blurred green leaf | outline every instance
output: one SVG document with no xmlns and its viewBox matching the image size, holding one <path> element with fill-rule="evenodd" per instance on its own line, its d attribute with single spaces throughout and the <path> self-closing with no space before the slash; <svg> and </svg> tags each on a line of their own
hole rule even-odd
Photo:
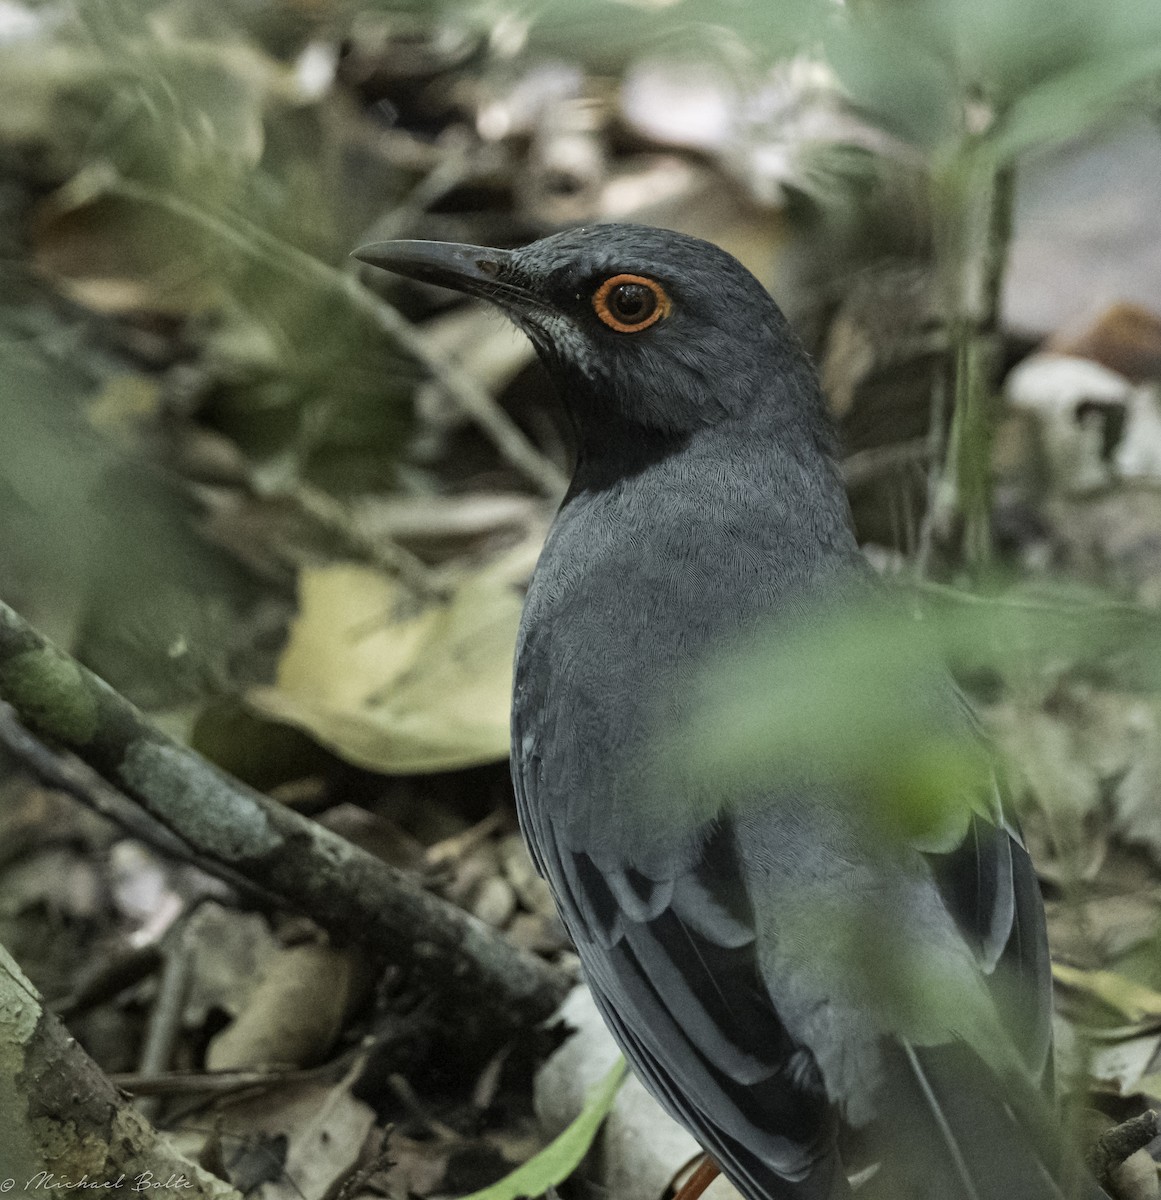
<svg viewBox="0 0 1161 1200">
<path fill-rule="evenodd" d="M 1053 978 L 1057 985 L 1078 992 L 1102 1005 L 1130 1025 L 1154 1028 L 1161 1022 L 1161 993 L 1114 971 L 1095 969 L 1083 969 L 1060 963 L 1053 963 Z"/>
<path fill-rule="evenodd" d="M 989 670 L 1015 686 L 1038 671 L 1119 655 L 1130 657 L 1139 679 L 1155 678 L 1161 663 L 1161 616 L 1130 605 L 1079 603 L 1014 596 L 999 600 L 935 588 L 923 619 L 877 599 L 772 628 L 748 639 L 712 666 L 694 691 L 693 715 L 677 730 L 662 757 L 693 774 L 709 795 L 731 794 L 735 803 L 761 803 L 761 796 L 793 779 L 805 786 L 842 784 L 876 802 L 890 832 L 935 845 L 953 840 L 972 810 L 988 802 L 992 764 L 988 749 L 976 736 L 945 675 L 947 663 L 974 671 Z"/>
<path fill-rule="evenodd" d="M 825 54 L 855 105 L 896 136 L 930 149 L 957 136 L 962 118 L 962 101 L 953 64 L 939 48 L 916 32 L 916 13 L 889 6 L 869 11 L 866 16 L 855 13 L 829 30 L 825 42 Z"/>
<path fill-rule="evenodd" d="M 1161 30 L 1157 30 L 1150 41 L 1124 49 L 1108 57 L 1080 63 L 1069 71 L 1056 75 L 1015 98 L 981 148 L 983 155 L 1001 164 L 1028 151 L 1073 137 L 1123 105 L 1135 89 L 1161 75 Z"/>
<path fill-rule="evenodd" d="M 698 715 L 678 733 L 674 750 L 677 762 L 692 757 L 695 776 L 705 786 L 733 791 L 735 804 L 760 795 L 776 781 L 795 780 L 807 788 L 840 784 L 855 787 L 880 803 L 879 813 L 896 831 L 942 843 L 955 840 L 973 806 L 979 804 L 990 767 L 980 745 L 956 725 L 956 700 L 943 680 L 938 639 L 931 626 L 877 604 L 832 613 L 750 638 L 712 668 L 695 703 Z"/>
<path fill-rule="evenodd" d="M 661 4 L 639 3 L 635 0 L 546 0 L 528 5 L 529 43 L 534 50 L 570 58 L 580 55 L 592 70 L 617 72 L 646 51 L 671 50 L 678 52 L 696 48 L 701 54 L 732 54 L 741 49 L 763 62 L 800 52 L 818 34 L 833 11 L 827 0 L 782 0 L 777 4 L 755 4 L 732 0 L 677 0 Z"/>
</svg>

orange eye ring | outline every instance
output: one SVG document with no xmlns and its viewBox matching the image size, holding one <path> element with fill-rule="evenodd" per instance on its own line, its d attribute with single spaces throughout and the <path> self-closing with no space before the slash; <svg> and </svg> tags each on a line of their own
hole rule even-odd
<svg viewBox="0 0 1161 1200">
<path fill-rule="evenodd" d="M 662 286 L 654 280 L 634 274 L 623 273 L 611 277 L 602 283 L 593 296 L 593 307 L 601 321 L 619 333 L 637 333 L 651 326 L 671 312 L 672 302 Z M 634 310 L 644 314 L 632 321 L 626 308 L 626 299 L 634 305 Z M 641 295 L 642 288 L 649 295 Z"/>
</svg>

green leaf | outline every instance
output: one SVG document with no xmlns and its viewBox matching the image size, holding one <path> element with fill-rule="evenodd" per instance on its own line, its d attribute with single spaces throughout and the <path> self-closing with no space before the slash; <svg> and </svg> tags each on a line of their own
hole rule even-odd
<svg viewBox="0 0 1161 1200">
<path fill-rule="evenodd" d="M 719 806 L 765 803 L 773 784 L 854 788 L 864 796 L 887 833 L 932 848 L 954 844 L 973 810 L 989 802 L 992 757 L 959 716 L 957 704 L 943 681 L 946 662 L 974 672 L 989 671 L 1015 686 L 1037 677 L 1048 665 L 1130 658 L 1135 678 L 1157 677 L 1161 622 L 1155 614 L 1127 605 L 1070 602 L 1011 595 L 998 600 L 936 588 L 924 593 L 926 616 L 916 621 L 899 602 L 841 605 L 757 632 L 714 661 L 702 677 L 690 684 L 688 705 L 677 724 L 660 737 L 658 797 L 649 796 L 648 820 L 673 807 L 669 797 L 692 781 L 707 807 L 688 816 L 701 822 L 713 818 Z"/>
<path fill-rule="evenodd" d="M 517 1169 L 494 1184 L 463 1199 L 465 1200 L 515 1200 L 539 1197 L 568 1178 L 586 1155 L 602 1123 L 610 1110 L 627 1072 L 625 1061 L 619 1058 L 604 1080 L 592 1089 L 580 1114 L 557 1138 Z"/>
<path fill-rule="evenodd" d="M 1028 90 L 1015 101 L 995 130 L 984 140 L 983 152 L 1002 164 L 1030 149 L 1054 143 L 1076 135 L 1128 100 L 1133 90 L 1153 80 L 1161 71 L 1161 44 L 1151 41 L 1138 46 L 1128 47 L 1118 54 L 1083 63 Z"/>
</svg>

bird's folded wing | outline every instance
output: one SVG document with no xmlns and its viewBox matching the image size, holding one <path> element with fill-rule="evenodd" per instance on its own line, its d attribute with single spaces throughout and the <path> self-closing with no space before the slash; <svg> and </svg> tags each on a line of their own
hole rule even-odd
<svg viewBox="0 0 1161 1200">
<path fill-rule="evenodd" d="M 1051 968 L 1042 900 L 1034 869 L 1014 818 L 1005 813 L 997 790 L 990 819 L 977 812 L 972 816 L 961 844 L 948 853 L 927 855 L 944 904 L 976 957 L 986 979 L 999 1016 L 1032 1077 L 1051 1094 Z"/>
<path fill-rule="evenodd" d="M 757 965 L 754 930 L 736 868 L 729 863 L 731 841 L 720 828 L 708 834 L 693 865 L 671 878 L 653 881 L 630 868 L 614 871 L 599 867 L 589 855 L 551 843 L 540 848 L 555 860 L 546 864 L 598 1004 L 641 1079 L 665 1108 L 688 1127 L 753 1200 L 829 1200 L 846 1194 L 846 1183 L 832 1150 L 833 1126 L 830 1105 L 809 1052 L 795 1044 L 781 1024 Z"/>
<path fill-rule="evenodd" d="M 828 1051 L 791 1035 L 781 1014 L 783 980 L 769 978 L 769 964 L 761 960 L 752 905 L 771 898 L 745 894 L 754 877 L 736 857 L 752 855 L 754 842 L 785 839 L 773 809 L 733 827 L 725 817 L 689 836 L 688 849 L 661 878 L 633 869 L 634 847 L 623 847 L 611 862 L 607 846 L 597 860 L 585 847 L 565 844 L 563 830 L 551 820 L 552 798 L 537 794 L 544 781 L 534 739 L 522 738 L 517 723 L 514 778 L 520 815 L 540 871 L 549 879 L 599 1005 L 638 1074 L 662 1104 L 691 1130 L 749 1196 L 766 1200 L 828 1200 L 845 1194 L 845 1182 L 834 1154 L 832 1104 L 842 1106 L 846 1097 L 829 1093 L 818 1064 Z M 953 938 L 962 937 L 964 962 L 973 958 L 1032 1080 L 1043 1074 L 1050 1047 L 1050 977 L 1041 905 L 1031 864 L 1013 823 L 1006 820 L 996 799 L 977 804 L 959 845 L 939 854 L 911 852 L 911 861 L 929 863 L 930 879 L 923 891 Z M 835 1028 L 825 1038 L 846 1036 Z"/>
</svg>

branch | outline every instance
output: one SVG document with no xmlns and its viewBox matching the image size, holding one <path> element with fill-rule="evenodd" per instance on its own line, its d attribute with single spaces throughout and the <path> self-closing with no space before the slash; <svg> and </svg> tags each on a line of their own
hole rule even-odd
<svg viewBox="0 0 1161 1200">
<path fill-rule="evenodd" d="M 1161 1134 L 1161 1116 L 1154 1110 L 1147 1111 L 1105 1131 L 1085 1156 L 1086 1164 L 1103 1186 L 1114 1185 L 1115 1169 Z"/>
<path fill-rule="evenodd" d="M 121 1192 L 170 1185 L 192 1200 L 240 1200 L 239 1193 L 180 1154 L 128 1104 L 60 1022 L 44 1008 L 40 997 L 9 955 L 0 946 L 0 1190 L 10 1191 L 13 1185 L 32 1193 L 86 1185 Z"/>
<path fill-rule="evenodd" d="M 240 877 L 309 915 L 339 942 L 361 941 L 374 955 L 398 965 L 424 983 L 462 1042 L 488 1052 L 516 1032 L 551 1015 L 570 986 L 564 973 L 513 945 L 503 936 L 460 909 L 420 888 L 411 878 L 325 828 L 236 781 L 150 724 L 143 714 L 99 678 L 43 638 L 12 609 L 0 601 L 0 694 L 37 733 L 72 751 L 189 850 L 203 867 L 229 879 Z"/>
</svg>

